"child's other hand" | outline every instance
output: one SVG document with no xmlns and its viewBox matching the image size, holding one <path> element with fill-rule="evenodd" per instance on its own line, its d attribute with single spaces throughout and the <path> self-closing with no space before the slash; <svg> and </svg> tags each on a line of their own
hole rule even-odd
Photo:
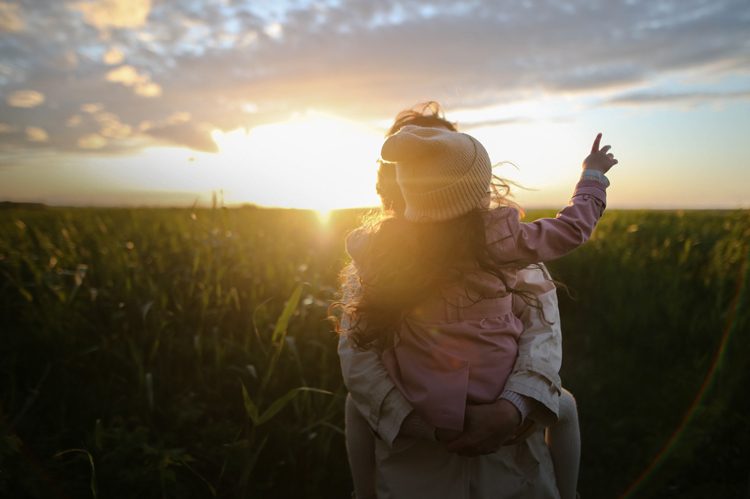
<svg viewBox="0 0 750 499">
<path fill-rule="evenodd" d="M 611 148 L 611 146 L 607 145 L 600 149 L 599 148 L 602 135 L 600 132 L 596 137 L 596 138 L 592 147 L 591 153 L 583 162 L 583 170 L 594 170 L 606 174 L 618 161 L 614 158 L 613 154 L 608 152 Z"/>
</svg>

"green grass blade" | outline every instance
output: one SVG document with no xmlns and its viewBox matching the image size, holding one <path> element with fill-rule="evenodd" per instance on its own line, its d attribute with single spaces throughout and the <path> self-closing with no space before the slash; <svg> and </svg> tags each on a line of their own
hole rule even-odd
<svg viewBox="0 0 750 499">
<path fill-rule="evenodd" d="M 268 421 L 276 415 L 280 411 L 301 391 L 309 391 L 328 394 L 332 395 L 332 393 L 324 390 L 306 387 L 300 387 L 291 390 L 281 397 L 275 400 L 263 413 L 258 420 L 257 425 L 260 425 Z"/>
<path fill-rule="evenodd" d="M 283 348 L 284 340 L 288 324 L 292 316 L 298 305 L 302 290 L 303 284 L 299 284 L 291 296 L 287 304 L 277 322 L 272 336 L 271 343 L 272 347 L 275 347 L 267 370 L 262 381 L 262 388 L 265 388 L 273 373 L 277 362 Z"/>
<path fill-rule="evenodd" d="M 283 336 L 284 336 L 290 319 L 298 305 L 302 289 L 305 284 L 299 284 L 291 295 L 287 304 L 277 322 L 272 337 L 272 343 L 283 341 Z"/>
<path fill-rule="evenodd" d="M 268 440 L 270 435 L 266 435 L 257 448 L 250 456 L 245 466 L 245 470 L 240 479 L 240 483 L 239 487 L 240 491 L 240 497 L 245 497 L 246 495 L 248 482 L 263 448 Z"/>
<path fill-rule="evenodd" d="M 240 380 L 241 384 L 244 403 L 245 408 L 248 416 L 255 425 L 259 424 L 258 421 L 258 409 L 250 397 L 242 380 Z"/>
<path fill-rule="evenodd" d="M 192 472 L 206 484 L 210 491 L 212 496 L 215 497 L 217 496 L 216 490 L 208 481 L 208 480 L 191 467 L 187 462 L 183 461 L 180 463 L 187 468 Z"/>
<path fill-rule="evenodd" d="M 56 454 L 55 457 L 59 457 L 65 454 L 73 452 L 83 452 L 88 456 L 90 464 L 91 470 L 91 475 L 90 486 L 94 499 L 98 499 L 98 490 L 96 477 L 96 473 L 93 459 L 92 455 L 87 451 L 83 449 L 71 449 L 64 451 L 62 451 Z"/>
<path fill-rule="evenodd" d="M 267 351 L 260 336 L 259 330 L 258 330 L 256 317 L 259 310 L 262 307 L 272 299 L 269 298 L 256 307 L 253 313 L 252 320 L 253 327 L 255 335 L 258 341 L 258 344 L 262 351 L 264 355 L 268 355 Z"/>
<path fill-rule="evenodd" d="M 294 358 L 298 368 L 303 386 L 307 386 L 307 382 L 304 375 L 304 370 L 303 366 L 302 361 L 297 348 L 296 343 L 293 337 L 290 336 L 285 338 L 286 343 L 287 342 L 289 350 Z"/>
</svg>

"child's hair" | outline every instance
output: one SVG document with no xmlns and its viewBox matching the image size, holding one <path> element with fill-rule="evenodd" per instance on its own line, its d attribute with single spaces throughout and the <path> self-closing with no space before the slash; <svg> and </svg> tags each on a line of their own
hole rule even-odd
<svg viewBox="0 0 750 499">
<path fill-rule="evenodd" d="M 347 295 L 331 305 L 330 309 L 339 309 L 351 319 L 346 329 L 332 316 L 337 333 L 347 333 L 357 348 L 367 349 L 373 346 L 384 349 L 391 344 L 399 324 L 417 304 L 435 296 L 436 291 L 464 282 L 466 277 L 479 271 L 488 273 L 500 279 L 509 293 L 517 295 L 540 313 L 542 320 L 546 322 L 542 306 L 537 296 L 530 292 L 518 290 L 509 285 L 505 271 L 529 266 L 535 262 L 502 261 L 492 256 L 487 249 L 484 221 L 479 207 L 457 218 L 441 222 L 420 223 L 407 221 L 404 215 L 406 205 L 396 178 L 395 164 L 380 162 L 377 189 L 382 201 L 383 211 L 372 215 L 365 221 L 361 230 L 368 234 L 370 243 L 362 261 L 356 263 L 361 267 L 357 273 L 351 264 L 342 270 L 340 277 Z M 429 102 L 398 114 L 389 136 L 408 125 L 443 127 L 451 131 L 457 131 L 455 125 L 445 120 L 440 104 Z M 493 175 L 491 183 L 491 207 L 510 206 L 520 209 L 512 199 L 510 189 L 513 183 Z M 474 296 L 474 300 L 485 298 Z"/>
</svg>

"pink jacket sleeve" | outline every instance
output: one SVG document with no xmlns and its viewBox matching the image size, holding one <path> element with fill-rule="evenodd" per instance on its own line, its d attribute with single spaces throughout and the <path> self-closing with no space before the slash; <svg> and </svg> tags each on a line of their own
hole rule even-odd
<svg viewBox="0 0 750 499">
<path fill-rule="evenodd" d="M 488 212 L 487 228 L 487 241 L 492 252 L 501 260 L 510 262 L 518 260 L 525 264 L 549 261 L 559 258 L 571 252 L 586 242 L 590 237 L 606 205 L 606 190 L 603 184 L 594 180 L 582 180 L 577 185 L 569 205 L 559 212 L 556 218 L 547 218 L 528 223 L 520 223 L 520 213 L 514 208 L 503 208 Z"/>
</svg>

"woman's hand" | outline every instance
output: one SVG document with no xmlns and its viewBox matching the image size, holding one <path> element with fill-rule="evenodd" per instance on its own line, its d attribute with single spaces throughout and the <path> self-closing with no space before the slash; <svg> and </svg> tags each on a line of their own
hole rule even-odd
<svg viewBox="0 0 750 499">
<path fill-rule="evenodd" d="M 447 443 L 446 448 L 449 452 L 464 456 L 473 456 L 489 454 L 497 452 L 504 443 L 511 438 L 514 431 L 521 423 L 521 414 L 512 403 L 505 399 L 501 399 L 494 403 L 479 405 L 467 405 L 465 415 L 464 430 L 458 438 Z"/>
<path fill-rule="evenodd" d="M 460 431 L 443 428 L 436 428 L 435 435 L 438 440 L 442 442 L 449 442 L 454 440 L 461 436 L 462 432 Z"/>
<path fill-rule="evenodd" d="M 607 152 L 612 148 L 608 144 L 599 150 L 599 146 L 602 135 L 600 132 L 596 137 L 596 138 L 592 147 L 591 153 L 583 162 L 583 170 L 594 170 L 606 174 L 618 161 L 614 158 L 613 154 Z"/>
</svg>

